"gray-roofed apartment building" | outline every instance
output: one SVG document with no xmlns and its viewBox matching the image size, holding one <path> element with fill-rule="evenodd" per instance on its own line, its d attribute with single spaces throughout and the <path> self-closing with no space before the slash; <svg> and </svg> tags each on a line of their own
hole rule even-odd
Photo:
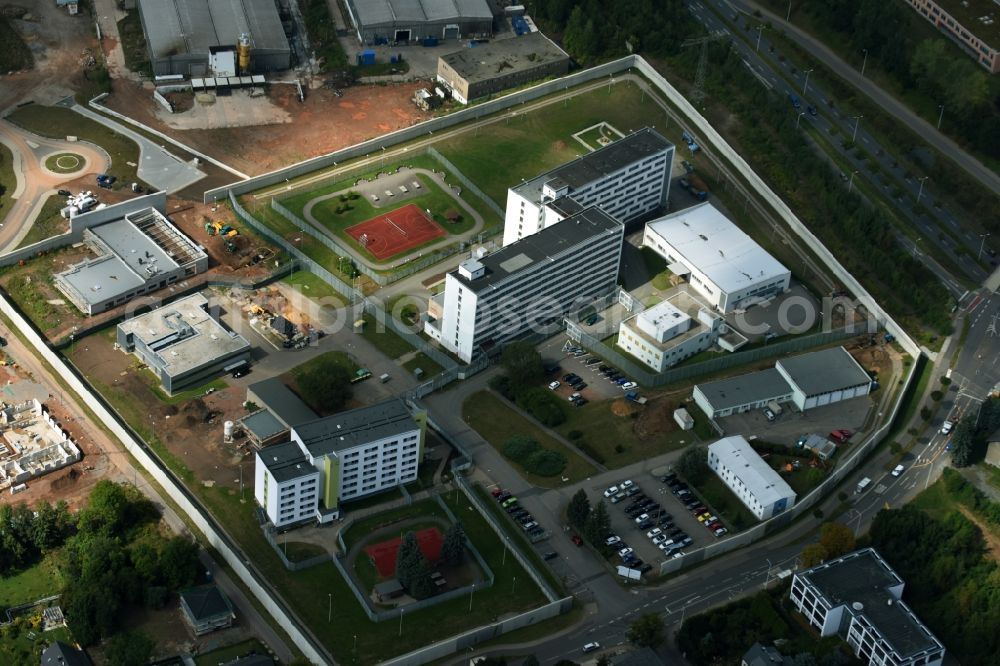
<svg viewBox="0 0 1000 666">
<path fill-rule="evenodd" d="M 653 129 L 646 126 L 600 148 L 508 189 L 503 244 L 507 245 L 557 224 L 568 217 L 560 203 L 565 197 L 574 200 L 568 210 L 596 206 L 627 225 L 666 206 L 671 168 L 674 155 L 674 145 Z"/>
<path fill-rule="evenodd" d="M 178 75 L 197 77 L 211 75 L 226 76 L 284 70 L 291 66 L 291 51 L 274 0 L 139 0 L 138 7 L 155 76 Z M 230 72 L 235 56 L 220 59 L 225 65 L 225 71 L 216 71 L 212 65 L 214 52 L 222 51 L 235 52 L 242 34 L 248 34 L 250 42 L 250 72 Z"/>
<path fill-rule="evenodd" d="M 150 207 L 139 211 L 127 213 L 121 218 L 82 231 L 82 239 L 94 255 L 53 276 L 55 286 L 84 314 L 93 315 L 122 304 L 136 297 L 165 287 L 182 279 L 205 271 L 208 267 L 208 256 L 204 250 L 188 238 L 155 208 Z"/>
<path fill-rule="evenodd" d="M 872 665 L 913 666 L 937 666 L 944 661 L 945 647 L 901 599 L 905 583 L 873 548 L 865 548 L 795 574 L 790 591 L 790 599 L 795 607 L 825 637 L 837 634 L 846 641 L 858 658 Z"/>
<path fill-rule="evenodd" d="M 493 14 L 486 0 L 347 0 L 346 5 L 359 40 L 364 44 L 385 43 L 406 43 L 430 38 L 439 39 L 460 39 L 470 37 L 487 37 L 493 34 Z"/>
<path fill-rule="evenodd" d="M 438 57 L 437 80 L 446 85 L 456 100 L 464 104 L 500 91 L 550 76 L 560 76 L 566 74 L 569 68 L 569 56 L 540 32 L 533 32 L 521 37 L 497 40 L 485 45 L 464 49 Z"/>
<path fill-rule="evenodd" d="M 208 310 L 208 301 L 202 294 L 196 293 L 151 311 L 126 320 L 117 326 L 117 341 L 123 350 L 135 353 L 157 376 L 166 392 L 173 393 L 183 388 L 204 383 L 221 372 L 229 371 L 246 364 L 250 357 L 250 344 L 241 336 L 225 328 Z"/>
</svg>

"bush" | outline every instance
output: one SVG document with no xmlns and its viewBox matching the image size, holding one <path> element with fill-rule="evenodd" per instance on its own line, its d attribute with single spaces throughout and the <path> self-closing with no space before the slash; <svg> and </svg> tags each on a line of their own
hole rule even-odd
<svg viewBox="0 0 1000 666">
<path fill-rule="evenodd" d="M 934 390 L 931 392 L 931 396 L 932 400 L 936 402 L 941 400 L 943 397 L 943 393 L 939 390 Z"/>
<path fill-rule="evenodd" d="M 897 442 L 892 442 L 890 445 L 890 454 L 897 455 L 902 449 L 901 445 Z"/>
<path fill-rule="evenodd" d="M 514 396 L 509 377 L 505 374 L 501 374 L 495 376 L 489 380 L 489 387 L 498 393 L 506 399 L 510 401 L 514 401 Z"/>
<path fill-rule="evenodd" d="M 928 421 L 932 418 L 932 410 L 927 406 L 923 406 L 920 411 L 920 415 L 923 421 Z"/>
<path fill-rule="evenodd" d="M 531 454 L 524 466 L 526 470 L 536 475 L 549 477 L 559 475 L 566 467 L 566 458 L 561 453 L 543 448 L 540 449 Z"/>
<path fill-rule="evenodd" d="M 523 391 L 517 395 L 517 405 L 528 412 L 545 426 L 552 427 L 562 424 L 566 418 L 562 403 L 555 394 L 545 389 L 538 387 Z"/>
<path fill-rule="evenodd" d="M 526 436 L 517 435 L 510 438 L 504 443 L 503 452 L 505 456 L 514 461 L 526 466 L 528 461 L 540 448 L 538 442 Z"/>
</svg>

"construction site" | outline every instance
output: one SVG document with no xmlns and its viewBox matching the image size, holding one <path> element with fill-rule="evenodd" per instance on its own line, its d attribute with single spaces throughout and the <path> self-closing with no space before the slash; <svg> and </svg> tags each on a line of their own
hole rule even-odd
<svg viewBox="0 0 1000 666">
<path fill-rule="evenodd" d="M 81 460 L 81 451 L 68 432 L 64 430 L 37 398 L 29 401 L 11 405 L 4 402 L 0 411 L 0 434 L 2 438 L 0 445 L 0 491 L 9 490 L 12 495 L 27 490 L 27 481 L 60 469 Z"/>
</svg>

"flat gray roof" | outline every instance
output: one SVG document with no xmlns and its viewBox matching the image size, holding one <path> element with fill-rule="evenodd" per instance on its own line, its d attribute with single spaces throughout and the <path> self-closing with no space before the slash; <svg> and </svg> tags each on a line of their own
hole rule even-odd
<svg viewBox="0 0 1000 666">
<path fill-rule="evenodd" d="M 403 25 L 426 22 L 451 21 L 462 19 L 492 20 L 493 15 L 486 0 L 352 0 L 352 5 L 356 11 L 358 20 L 363 26 L 388 25 Z"/>
<path fill-rule="evenodd" d="M 596 150 L 557 167 L 511 189 L 530 201 L 540 201 L 542 186 L 553 179 L 562 179 L 570 188 L 570 197 L 573 189 L 578 189 L 638 161 L 670 148 L 674 145 L 653 129 L 646 127 L 631 133 L 626 136 Z"/>
<path fill-rule="evenodd" d="M 311 474 L 317 471 L 309 462 L 306 456 L 295 442 L 290 441 L 263 448 L 257 452 L 261 461 L 279 483 Z"/>
<path fill-rule="evenodd" d="M 808 396 L 813 396 L 870 383 L 871 378 L 843 346 L 780 359 L 775 366 L 783 368 L 791 380 Z"/>
<path fill-rule="evenodd" d="M 597 207 L 591 207 L 560 222 L 521 239 L 479 260 L 486 270 L 485 276 L 470 280 L 463 277 L 456 271 L 450 273 L 471 290 L 478 293 L 494 286 L 511 276 L 542 261 L 549 260 L 585 242 L 595 236 L 613 233 L 622 233 L 622 224 Z"/>
<path fill-rule="evenodd" d="M 241 33 L 250 33 L 252 49 L 275 51 L 289 51 L 288 46 L 274 0 L 138 0 L 147 41 L 154 56 L 158 58 L 186 54 L 208 54 L 210 47 L 236 45 Z"/>
<path fill-rule="evenodd" d="M 380 439 L 414 430 L 419 427 L 402 400 L 395 398 L 387 401 L 337 414 L 294 426 L 292 430 L 298 436 L 314 458 L 330 453 L 352 448 Z"/>
<path fill-rule="evenodd" d="M 297 424 L 315 420 L 319 416 L 305 402 L 277 377 L 273 377 L 249 385 L 247 391 L 252 393 L 265 404 L 259 406 L 266 407 L 280 421 L 290 427 Z"/>
<path fill-rule="evenodd" d="M 723 410 L 754 402 L 790 394 L 793 390 L 784 377 L 774 368 L 769 368 L 764 370 L 715 381 L 697 384 L 697 387 L 708 400 L 715 410 Z"/>
<path fill-rule="evenodd" d="M 517 71 L 530 69 L 554 62 L 568 61 L 569 56 L 540 32 L 534 32 L 523 36 L 507 39 L 495 40 L 485 45 L 462 49 L 458 51 L 440 56 L 440 60 L 446 63 L 469 83 L 491 79 Z"/>
<path fill-rule="evenodd" d="M 904 584 L 902 580 L 873 548 L 866 548 L 810 569 L 797 575 L 810 581 L 834 606 L 846 605 L 854 615 L 863 614 L 902 658 L 924 651 L 942 647 L 940 641 L 921 623 L 913 612 L 889 592 L 889 588 Z M 860 611 L 853 609 L 853 603 L 860 603 L 863 607 Z"/>
<path fill-rule="evenodd" d="M 253 433 L 256 438 L 261 441 L 266 440 L 274 436 L 287 429 L 269 409 L 261 409 L 241 419 L 240 421 L 245 429 Z"/>
<path fill-rule="evenodd" d="M 189 370 L 200 367 L 214 359 L 219 359 L 250 349 L 250 343 L 237 333 L 228 330 L 205 310 L 207 299 L 200 293 L 196 293 L 117 324 L 119 329 L 141 341 L 150 352 L 155 353 L 166 373 L 171 376 L 178 376 Z"/>
</svg>

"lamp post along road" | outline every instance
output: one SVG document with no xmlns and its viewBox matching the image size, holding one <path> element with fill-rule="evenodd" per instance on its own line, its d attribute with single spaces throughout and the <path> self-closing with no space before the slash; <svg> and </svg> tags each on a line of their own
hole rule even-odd
<svg viewBox="0 0 1000 666">
<path fill-rule="evenodd" d="M 864 57 L 860 75 L 864 78 L 864 74 L 866 66 L 868 54 L 868 49 L 863 49 Z"/>
<path fill-rule="evenodd" d="M 854 117 L 855 123 L 852 135 L 852 144 L 856 142 L 856 137 L 858 129 L 860 119 L 863 118 L 863 114 L 858 116 Z"/>
</svg>

